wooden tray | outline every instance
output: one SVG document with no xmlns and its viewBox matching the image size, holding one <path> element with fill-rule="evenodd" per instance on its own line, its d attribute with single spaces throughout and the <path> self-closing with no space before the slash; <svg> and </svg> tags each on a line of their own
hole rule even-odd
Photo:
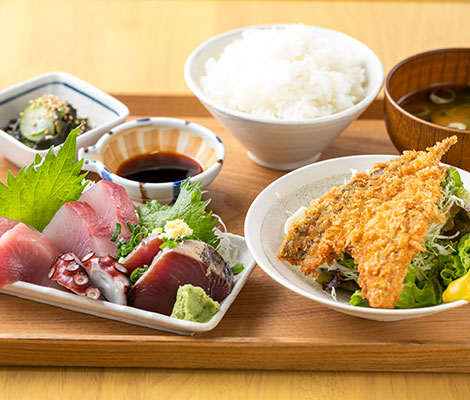
<svg viewBox="0 0 470 400">
<path fill-rule="evenodd" d="M 184 337 L 126 324 L 61 309 L 5 295 L 0 295 L 0 365 L 94 366 L 123 366 L 189 368 L 296 369 L 315 370 L 400 371 L 470 371 L 470 309 L 465 306 L 448 312 L 420 319 L 387 323 L 369 321 L 343 315 L 290 292 L 269 278 L 257 266 L 244 288 L 218 327 L 211 332 L 191 337 Z M 117 96 L 130 107 L 132 116 L 177 116 L 203 124 L 220 136 L 227 149 L 226 161 L 219 176 L 209 187 L 213 211 L 222 216 L 230 232 L 243 235 L 244 216 L 252 201 L 264 187 L 283 174 L 257 166 L 248 159 L 243 148 L 212 118 L 192 96 Z M 381 112 L 382 105 L 379 99 L 324 152 L 323 159 L 356 154 L 397 153 L 387 135 Z M 0 157 L 0 171 L 3 179 L 10 164 Z"/>
</svg>

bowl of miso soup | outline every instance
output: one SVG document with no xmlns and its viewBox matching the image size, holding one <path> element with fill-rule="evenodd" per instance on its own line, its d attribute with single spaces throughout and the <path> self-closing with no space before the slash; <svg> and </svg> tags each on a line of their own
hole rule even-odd
<svg viewBox="0 0 470 400">
<path fill-rule="evenodd" d="M 419 54 L 406 59 L 395 66 L 388 74 L 385 85 L 385 94 L 384 111 L 387 130 L 392 141 L 399 152 L 410 149 L 424 150 L 435 143 L 453 135 L 458 136 L 458 143 L 450 149 L 442 161 L 470 171 L 470 111 L 470 48 L 455 48 L 431 51 Z"/>
</svg>

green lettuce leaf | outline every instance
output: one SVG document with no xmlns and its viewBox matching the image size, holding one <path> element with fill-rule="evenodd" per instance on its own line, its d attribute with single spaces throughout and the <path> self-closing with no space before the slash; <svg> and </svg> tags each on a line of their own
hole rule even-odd
<svg viewBox="0 0 470 400">
<path fill-rule="evenodd" d="M 349 253 L 344 253 L 343 258 L 342 260 L 337 260 L 337 262 L 341 265 L 351 269 L 357 270 L 357 266 L 354 261 L 353 257 L 348 254 Z"/>
<path fill-rule="evenodd" d="M 351 296 L 349 304 L 355 306 L 363 306 L 367 307 L 368 306 L 368 302 L 367 300 L 362 298 L 362 291 L 360 290 L 356 290 Z"/>
<path fill-rule="evenodd" d="M 439 262 L 443 269 L 440 272 L 440 276 L 443 283 L 444 287 L 447 287 L 451 282 L 464 274 L 466 270 L 461 261 L 461 258 L 455 254 L 444 256 L 439 256 Z"/>
<path fill-rule="evenodd" d="M 84 178 L 86 174 L 80 175 L 83 160 L 76 162 L 76 139 L 79 129 L 78 127 L 70 132 L 64 144 L 55 156 L 51 147 L 43 160 L 38 154 L 30 166 L 22 168 L 15 177 L 10 170 L 7 175 L 6 184 L 0 183 L 0 215 L 20 221 L 42 231 L 47 225 L 61 206 L 67 202 L 78 200 L 86 185 Z"/>
<path fill-rule="evenodd" d="M 458 246 L 458 254 L 463 265 L 465 269 L 461 276 L 470 268 L 470 234 L 465 234 L 460 240 Z"/>
<path fill-rule="evenodd" d="M 145 205 L 137 208 L 140 225 L 145 227 L 150 231 L 156 228 L 164 228 L 167 221 L 171 221 L 175 219 L 182 219 L 193 230 L 193 234 L 200 240 L 205 242 L 217 248 L 221 239 L 214 232 L 217 221 L 212 215 L 212 211 L 206 212 L 205 210 L 211 199 L 202 201 L 202 196 L 205 192 L 200 190 L 201 182 L 197 182 L 191 186 L 189 179 L 181 185 L 179 195 L 173 206 L 160 204 L 157 200 L 152 200 Z"/>
<path fill-rule="evenodd" d="M 470 195 L 464 187 L 459 173 L 456 168 L 450 166 L 447 170 L 446 178 L 441 184 L 442 187 L 446 187 L 446 186 L 450 188 L 452 194 L 463 200 L 467 206 L 466 209 L 469 210 L 470 204 Z"/>
<path fill-rule="evenodd" d="M 404 280 L 404 288 L 400 295 L 400 301 L 396 302 L 395 308 L 412 308 L 436 305 L 441 303 L 441 297 L 443 290 L 438 278 L 438 272 L 437 268 L 430 270 L 424 279 L 418 279 L 418 269 L 410 265 Z"/>
</svg>

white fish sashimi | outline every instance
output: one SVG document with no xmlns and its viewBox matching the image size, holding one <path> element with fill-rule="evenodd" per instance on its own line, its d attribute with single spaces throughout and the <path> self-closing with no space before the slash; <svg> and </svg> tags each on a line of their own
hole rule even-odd
<svg viewBox="0 0 470 400">
<path fill-rule="evenodd" d="M 99 256 L 108 256 L 116 257 L 117 251 L 115 244 L 110 240 L 113 233 L 106 223 L 98 216 L 88 203 L 80 201 L 65 203 L 59 210 L 51 221 L 46 227 L 43 232 L 58 248 L 62 252 L 74 252 L 80 259 L 91 252 Z"/>
<path fill-rule="evenodd" d="M 128 196 L 126 190 L 121 186 L 115 183 L 101 180 L 83 193 L 79 200 L 88 203 L 93 209 L 99 217 L 103 219 L 110 229 L 114 232 L 116 228 L 117 223 L 121 224 L 122 229 L 117 239 L 123 238 L 128 240 L 131 234 L 126 225 L 128 221 L 131 225 L 137 224 L 138 220 L 135 208 Z"/>
</svg>

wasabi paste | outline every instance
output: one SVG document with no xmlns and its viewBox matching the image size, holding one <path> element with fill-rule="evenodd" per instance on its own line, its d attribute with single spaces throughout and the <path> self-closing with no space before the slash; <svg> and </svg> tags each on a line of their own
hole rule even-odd
<svg viewBox="0 0 470 400">
<path fill-rule="evenodd" d="M 171 317 L 184 320 L 203 323 L 208 321 L 216 314 L 220 307 L 220 304 L 209 297 L 201 287 L 196 287 L 190 284 L 185 284 L 187 285 L 180 286 L 177 293 L 177 298 L 172 311 Z"/>
</svg>

